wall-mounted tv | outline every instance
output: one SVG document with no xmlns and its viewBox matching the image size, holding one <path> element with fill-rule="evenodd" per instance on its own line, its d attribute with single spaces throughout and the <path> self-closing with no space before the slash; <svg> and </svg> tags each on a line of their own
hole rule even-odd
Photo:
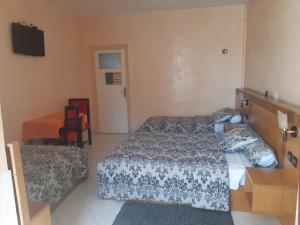
<svg viewBox="0 0 300 225">
<path fill-rule="evenodd" d="M 13 51 L 14 53 L 27 55 L 34 56 L 45 56 L 45 55 L 44 32 L 36 27 L 32 26 L 28 26 L 17 23 L 12 23 L 11 31 L 12 35 L 12 39 Z"/>
</svg>

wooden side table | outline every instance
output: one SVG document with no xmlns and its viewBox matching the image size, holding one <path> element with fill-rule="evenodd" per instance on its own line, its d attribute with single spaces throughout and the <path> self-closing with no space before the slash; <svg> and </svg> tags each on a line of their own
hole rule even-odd
<svg viewBox="0 0 300 225">
<path fill-rule="evenodd" d="M 256 212 L 269 214 L 276 215 L 282 218 L 294 218 L 296 207 L 297 198 L 298 182 L 298 173 L 297 169 L 270 169 L 250 168 L 246 168 L 246 179 L 245 192 L 247 193 L 247 197 L 251 207 L 251 211 Z"/>
</svg>

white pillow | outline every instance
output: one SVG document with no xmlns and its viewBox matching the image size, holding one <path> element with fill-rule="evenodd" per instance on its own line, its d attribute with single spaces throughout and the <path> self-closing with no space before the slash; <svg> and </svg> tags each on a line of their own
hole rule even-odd
<svg viewBox="0 0 300 225">
<path fill-rule="evenodd" d="M 237 124 L 242 122 L 242 118 L 241 115 L 234 115 L 234 116 L 230 118 L 229 122 L 232 124 Z"/>
<path fill-rule="evenodd" d="M 232 112 L 233 110 L 229 108 L 224 108 L 212 114 L 212 117 L 215 123 L 222 123 L 226 121 L 232 117 Z"/>
<path fill-rule="evenodd" d="M 234 109 L 228 108 L 224 108 L 212 114 L 212 117 L 215 123 L 223 123 L 230 119 L 231 118 L 236 115 L 240 115 L 241 113 L 238 111 Z"/>
<path fill-rule="evenodd" d="M 261 167 L 269 167 L 273 165 L 277 166 L 278 163 L 276 158 L 274 154 L 270 155 L 266 155 L 261 158 L 257 163 L 257 165 L 259 165 Z"/>
</svg>

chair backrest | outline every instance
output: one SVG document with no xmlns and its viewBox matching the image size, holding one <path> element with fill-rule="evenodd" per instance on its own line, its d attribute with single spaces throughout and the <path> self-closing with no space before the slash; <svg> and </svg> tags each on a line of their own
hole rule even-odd
<svg viewBox="0 0 300 225">
<path fill-rule="evenodd" d="M 30 225 L 30 218 L 28 202 L 27 195 L 25 188 L 24 173 L 23 175 L 22 159 L 21 154 L 20 147 L 18 142 L 12 142 L 7 145 L 8 160 L 8 164 L 11 170 L 12 170 L 14 185 L 15 190 L 16 200 L 18 211 L 19 221 L 21 225 Z"/>
<path fill-rule="evenodd" d="M 68 99 L 68 102 L 70 106 L 74 106 L 74 105 L 78 107 L 79 109 L 79 113 L 83 113 L 87 115 L 87 122 L 90 123 L 90 113 L 89 102 L 89 98 L 72 98 Z"/>
<path fill-rule="evenodd" d="M 65 112 L 64 127 L 66 131 L 74 130 L 79 131 L 81 127 L 80 119 L 79 114 L 79 110 L 77 106 L 65 106 Z"/>
</svg>

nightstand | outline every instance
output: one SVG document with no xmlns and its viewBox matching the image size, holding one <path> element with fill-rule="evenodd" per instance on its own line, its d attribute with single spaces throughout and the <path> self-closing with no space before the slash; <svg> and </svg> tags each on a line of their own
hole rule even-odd
<svg viewBox="0 0 300 225">
<path fill-rule="evenodd" d="M 241 128 L 245 127 L 245 124 L 237 124 L 225 123 L 224 126 L 224 132 L 227 132 L 234 129 Z"/>
<path fill-rule="evenodd" d="M 229 123 L 225 123 L 224 126 L 224 131 L 225 133 L 235 128 L 234 127 L 233 125 Z"/>
<path fill-rule="evenodd" d="M 271 214 L 279 216 L 293 215 L 295 213 L 297 197 L 298 181 L 298 173 L 297 169 L 270 169 L 250 168 L 246 168 L 246 179 L 245 192 L 247 193 L 247 197 L 253 212 L 257 212 Z"/>
</svg>

